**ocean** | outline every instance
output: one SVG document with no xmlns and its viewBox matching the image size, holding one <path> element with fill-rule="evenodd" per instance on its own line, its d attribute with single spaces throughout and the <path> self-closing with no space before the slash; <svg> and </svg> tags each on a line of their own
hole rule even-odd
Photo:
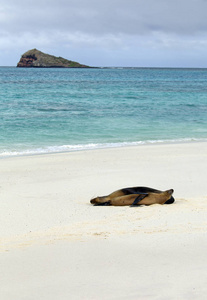
<svg viewBox="0 0 207 300">
<path fill-rule="evenodd" d="M 83 150 L 88 149 L 129 146 L 156 143 L 171 143 L 189 141 L 207 141 L 207 69 L 114 68 L 74 69 L 50 68 L 30 68 L 0 67 L 0 112 L 1 116 L 0 129 L 0 157 Z"/>
</svg>

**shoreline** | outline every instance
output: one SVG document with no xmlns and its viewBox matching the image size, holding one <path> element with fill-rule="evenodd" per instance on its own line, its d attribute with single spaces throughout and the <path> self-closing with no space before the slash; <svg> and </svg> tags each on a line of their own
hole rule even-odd
<svg viewBox="0 0 207 300">
<path fill-rule="evenodd" d="M 118 148 L 98 149 L 91 151 L 83 151 L 15 157 L 0 160 L 0 189 L 1 205 L 0 234 L 1 238 L 0 257 L 3 273 L 0 289 L 1 298 L 5 300 L 15 299 L 16 295 L 20 295 L 26 299 L 35 300 L 40 298 L 53 300 L 60 299 L 130 299 L 205 299 L 207 288 L 205 283 L 207 264 L 207 259 L 205 253 L 207 225 L 206 219 L 207 207 L 207 187 L 206 183 L 207 171 L 207 142 L 148 145 Z M 90 205 L 90 198 L 104 195 L 121 188 L 132 186 L 147 186 L 163 190 L 173 188 L 175 203 L 170 205 L 158 205 L 135 207 L 99 207 Z"/>
<path fill-rule="evenodd" d="M 134 142 L 106 143 L 96 143 L 82 144 L 55 146 L 40 147 L 36 148 L 19 151 L 8 151 L 4 153 L 0 153 L 0 160 L 3 159 L 13 157 L 22 157 L 44 155 L 67 153 L 73 153 L 85 151 L 90 151 L 106 149 L 110 149 L 127 148 L 143 146 L 164 145 L 194 143 L 203 143 L 207 142 L 207 138 L 201 138 L 197 139 L 193 138 L 182 138 L 184 139 L 170 140 L 150 140 Z M 51 150 L 56 148 L 67 149 L 69 150 Z M 35 150 L 38 149 L 38 151 Z"/>
</svg>

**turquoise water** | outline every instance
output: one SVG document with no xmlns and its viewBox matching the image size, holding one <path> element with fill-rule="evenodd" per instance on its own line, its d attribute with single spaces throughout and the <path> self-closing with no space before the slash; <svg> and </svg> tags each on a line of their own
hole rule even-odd
<svg viewBox="0 0 207 300">
<path fill-rule="evenodd" d="M 148 68 L 122 69 L 33 69 L 9 67 L 1 67 L 0 72 L 0 112 L 1 116 L 0 131 L 0 156 L 68 151 L 106 147 L 162 142 L 171 142 L 191 140 L 207 140 L 207 69 L 152 69 Z"/>
</svg>

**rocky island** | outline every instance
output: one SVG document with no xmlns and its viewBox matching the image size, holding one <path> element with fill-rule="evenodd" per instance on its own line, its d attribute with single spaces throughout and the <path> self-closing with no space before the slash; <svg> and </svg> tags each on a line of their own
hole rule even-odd
<svg viewBox="0 0 207 300">
<path fill-rule="evenodd" d="M 44 53 L 36 49 L 32 49 L 24 53 L 21 57 L 20 61 L 18 62 L 17 67 L 29 67 L 50 68 L 89 68 L 89 66 L 84 65 L 77 62 L 76 62 L 62 58 L 63 57 L 58 57 Z"/>
</svg>

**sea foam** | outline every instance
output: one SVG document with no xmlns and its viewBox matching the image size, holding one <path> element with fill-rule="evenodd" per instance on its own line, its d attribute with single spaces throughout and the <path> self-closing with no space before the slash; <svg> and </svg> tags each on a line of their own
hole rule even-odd
<svg viewBox="0 0 207 300">
<path fill-rule="evenodd" d="M 62 153 L 69 152 L 84 151 L 100 149 L 114 148 L 129 147 L 145 145 L 167 144 L 182 143 L 200 142 L 204 142 L 207 141 L 207 139 L 185 138 L 181 139 L 169 140 L 157 140 L 137 141 L 131 142 L 109 143 L 97 143 L 83 144 L 71 145 L 53 146 L 36 148 L 32 149 L 28 149 L 17 151 L 4 151 L 0 152 L 0 158 L 19 156 L 41 155 L 42 154 Z"/>
</svg>

